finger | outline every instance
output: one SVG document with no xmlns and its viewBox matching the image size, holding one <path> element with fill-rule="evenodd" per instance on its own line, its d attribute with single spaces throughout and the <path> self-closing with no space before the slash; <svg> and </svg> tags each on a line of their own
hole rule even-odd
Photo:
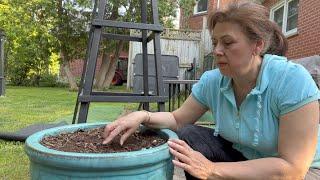
<svg viewBox="0 0 320 180">
<path fill-rule="evenodd" d="M 179 159 L 180 162 L 185 162 L 183 163 L 190 164 L 191 162 L 191 161 L 189 157 L 171 148 L 169 148 L 170 153 L 178 159 Z"/>
<path fill-rule="evenodd" d="M 179 160 L 175 155 L 174 158 L 176 161 L 180 161 Z"/>
<path fill-rule="evenodd" d="M 117 136 L 119 133 L 123 131 L 123 127 L 121 126 L 117 126 L 116 129 L 113 130 L 109 135 L 103 142 L 103 144 L 106 144 L 113 140 L 113 138 Z"/>
<path fill-rule="evenodd" d="M 129 136 L 135 132 L 135 129 L 131 128 L 132 129 L 128 129 L 122 136 L 121 135 L 120 142 L 121 147 L 125 141 L 126 141 Z"/>
<path fill-rule="evenodd" d="M 182 162 L 176 161 L 177 160 L 172 160 L 173 164 L 178 167 L 183 169 L 184 170 L 188 172 L 190 172 L 191 166 L 188 165 Z"/>
<path fill-rule="evenodd" d="M 180 152 L 181 153 L 185 154 L 185 155 L 189 154 L 189 153 L 192 149 L 191 150 L 188 148 L 176 143 L 177 142 L 168 141 L 168 144 L 170 148 L 175 149 L 175 150 Z"/>
<path fill-rule="evenodd" d="M 190 149 L 188 150 L 193 150 L 185 141 L 178 139 L 169 139 L 169 141 L 174 142 L 177 144 L 178 144 L 184 147 Z"/>
<path fill-rule="evenodd" d="M 116 128 L 117 124 L 118 123 L 112 123 L 107 125 L 106 125 L 104 130 L 103 137 L 106 138 L 109 136 L 110 132 L 114 130 Z"/>
</svg>

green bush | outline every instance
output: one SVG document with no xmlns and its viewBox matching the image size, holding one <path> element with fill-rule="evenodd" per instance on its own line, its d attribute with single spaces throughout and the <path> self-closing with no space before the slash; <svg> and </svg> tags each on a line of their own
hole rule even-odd
<svg viewBox="0 0 320 180">
<path fill-rule="evenodd" d="M 19 76 L 12 76 L 8 78 L 8 83 L 9 85 L 20 86 L 24 86 L 43 87 L 68 87 L 68 83 L 58 81 L 58 77 L 59 76 L 47 73 L 41 75 L 33 74 L 29 76 L 25 77 Z"/>
<path fill-rule="evenodd" d="M 57 76 L 55 75 L 49 74 L 45 74 L 41 76 L 39 80 L 39 86 L 42 87 L 56 87 L 57 83 Z"/>
<path fill-rule="evenodd" d="M 29 69 L 22 66 L 18 66 L 12 67 L 9 66 L 7 72 L 7 78 L 9 82 L 10 85 L 23 86 L 27 86 L 31 83 L 28 79 L 27 75 L 26 75 L 29 70 Z"/>
</svg>

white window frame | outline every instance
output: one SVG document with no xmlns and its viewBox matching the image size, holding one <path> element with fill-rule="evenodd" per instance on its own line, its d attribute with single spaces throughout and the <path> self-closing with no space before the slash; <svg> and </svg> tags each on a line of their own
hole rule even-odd
<svg viewBox="0 0 320 180">
<path fill-rule="evenodd" d="M 198 4 L 199 0 L 195 0 L 195 4 L 193 13 L 194 15 L 199 14 L 206 13 L 208 10 L 208 0 L 207 1 L 207 10 L 203 11 L 198 11 L 200 12 L 197 11 L 198 7 Z"/>
<path fill-rule="evenodd" d="M 287 26 L 288 14 L 288 5 L 292 0 L 282 0 L 276 5 L 271 8 L 270 13 L 270 20 L 274 21 L 274 12 L 282 7 L 284 7 L 283 17 L 282 30 L 282 31 L 286 37 L 288 37 L 294 35 L 298 33 L 298 27 L 295 28 L 291 30 L 287 31 L 286 30 Z M 300 3 L 300 0 L 299 1 Z"/>
</svg>

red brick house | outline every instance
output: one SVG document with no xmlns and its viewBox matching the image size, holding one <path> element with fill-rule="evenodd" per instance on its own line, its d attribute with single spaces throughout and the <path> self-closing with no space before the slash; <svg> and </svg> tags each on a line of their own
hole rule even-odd
<svg viewBox="0 0 320 180">
<path fill-rule="evenodd" d="M 291 59 L 295 59 L 320 54 L 320 0 L 252 0 L 263 5 L 269 9 L 270 13 L 270 18 L 274 21 L 281 27 L 283 32 L 286 36 L 288 40 L 289 46 L 288 50 L 287 57 Z M 204 21 L 205 21 L 208 14 L 214 11 L 227 5 L 231 0 L 196 0 L 196 4 L 194 8 L 194 13 L 189 19 L 188 24 L 190 29 L 202 29 Z M 183 17 L 183 10 L 181 10 L 181 16 L 179 17 Z M 182 21 L 180 21 L 180 27 L 183 27 Z"/>
</svg>

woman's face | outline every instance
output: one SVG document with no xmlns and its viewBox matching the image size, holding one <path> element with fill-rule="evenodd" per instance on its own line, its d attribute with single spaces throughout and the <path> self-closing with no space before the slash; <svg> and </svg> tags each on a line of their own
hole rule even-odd
<svg viewBox="0 0 320 180">
<path fill-rule="evenodd" d="M 253 53 L 256 45 L 256 43 L 252 43 L 241 30 L 241 27 L 237 24 L 225 22 L 223 23 L 217 23 L 213 30 L 213 40 L 212 38 L 214 48 L 213 52 L 216 58 L 215 62 L 221 73 L 226 76 L 233 77 L 241 76 L 250 73 L 255 66 L 254 63 Z"/>
</svg>

